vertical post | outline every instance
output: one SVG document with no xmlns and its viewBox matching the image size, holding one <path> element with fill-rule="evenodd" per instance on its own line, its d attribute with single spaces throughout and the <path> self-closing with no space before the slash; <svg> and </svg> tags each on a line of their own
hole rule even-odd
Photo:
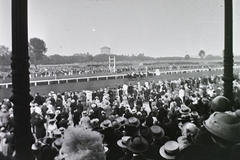
<svg viewBox="0 0 240 160">
<path fill-rule="evenodd" d="M 233 102 L 233 92 L 232 94 L 233 89 L 233 85 L 232 81 L 234 80 L 233 75 L 233 11 L 232 0 L 225 0 L 225 6 L 224 10 L 225 18 L 225 25 L 224 46 L 224 72 L 223 76 L 224 86 L 224 96 L 229 99 L 232 104 Z"/>
<path fill-rule="evenodd" d="M 27 0 L 12 0 L 12 58 L 11 56 L 12 61 L 11 65 L 12 71 L 12 95 L 10 98 L 14 105 L 14 118 L 15 122 L 14 131 L 14 137 L 16 149 L 16 154 L 14 158 L 18 160 L 33 160 L 33 155 L 31 150 L 31 146 L 34 142 L 33 136 L 31 132 L 30 119 L 30 102 L 32 101 L 33 97 L 29 94 L 30 90 L 29 75 L 29 69 L 30 63 L 29 65 L 28 46 L 28 29 L 27 18 L 28 20 L 27 11 Z"/>
<path fill-rule="evenodd" d="M 114 55 L 114 74 L 116 71 L 116 60 Z"/>
</svg>

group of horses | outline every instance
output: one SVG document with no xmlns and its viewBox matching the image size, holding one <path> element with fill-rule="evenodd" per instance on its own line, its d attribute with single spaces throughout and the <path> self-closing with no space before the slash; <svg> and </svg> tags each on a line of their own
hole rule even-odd
<svg viewBox="0 0 240 160">
<path fill-rule="evenodd" d="M 131 72 L 133 73 L 128 73 L 127 76 L 128 80 L 137 80 L 138 78 L 142 78 L 141 79 L 146 76 L 151 74 L 149 72 L 146 74 L 147 73 L 138 72 L 140 73 Z"/>
</svg>

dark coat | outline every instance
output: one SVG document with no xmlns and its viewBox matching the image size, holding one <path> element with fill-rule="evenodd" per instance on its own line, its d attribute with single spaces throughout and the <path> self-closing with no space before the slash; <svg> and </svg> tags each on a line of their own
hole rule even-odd
<svg viewBox="0 0 240 160">
<path fill-rule="evenodd" d="M 46 135 L 46 130 L 44 124 L 46 121 L 45 119 L 37 118 L 36 118 L 34 122 L 34 123 L 36 127 L 36 137 L 37 139 L 42 138 L 44 138 Z"/>
</svg>

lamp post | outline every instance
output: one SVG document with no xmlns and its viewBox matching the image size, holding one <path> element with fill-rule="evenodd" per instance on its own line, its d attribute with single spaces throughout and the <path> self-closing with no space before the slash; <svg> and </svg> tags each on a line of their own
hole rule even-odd
<svg viewBox="0 0 240 160">
<path fill-rule="evenodd" d="M 33 136 L 31 132 L 30 117 L 30 102 L 32 101 L 33 97 L 29 94 L 30 90 L 29 75 L 29 66 L 30 66 L 29 62 L 28 49 L 28 27 L 27 18 L 28 20 L 27 11 L 27 0 L 12 0 L 12 58 L 11 56 L 12 61 L 11 65 L 12 71 L 12 95 L 9 100 L 14 103 L 14 119 L 15 123 L 14 130 L 14 140 L 16 152 L 14 159 L 21 160 L 33 160 L 34 158 L 31 150 L 31 146 L 34 142 Z"/>
<path fill-rule="evenodd" d="M 225 20 L 224 18 L 225 23 L 224 44 L 224 71 L 223 75 L 224 87 L 224 96 L 229 99 L 232 104 L 233 102 L 233 85 L 232 81 L 234 80 L 233 75 L 233 9 L 232 0 L 225 0 L 224 3 L 225 3 L 224 8 L 225 6 L 224 10 Z"/>
</svg>

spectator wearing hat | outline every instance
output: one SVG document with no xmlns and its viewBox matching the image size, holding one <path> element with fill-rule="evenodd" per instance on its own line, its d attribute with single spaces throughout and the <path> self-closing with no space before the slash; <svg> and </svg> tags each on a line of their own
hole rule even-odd
<svg viewBox="0 0 240 160">
<path fill-rule="evenodd" d="M 109 149 L 109 150 L 107 154 L 107 160 L 118 159 L 124 155 L 124 154 L 121 149 L 117 146 L 117 142 L 121 137 L 122 135 L 119 134 L 118 130 L 120 127 L 120 123 L 116 121 L 113 121 L 113 123 L 108 119 L 106 120 L 104 120 L 100 125 L 100 126 L 103 130 L 102 133 L 104 136 L 103 142 L 104 141 Z"/>
<path fill-rule="evenodd" d="M 157 146 L 152 145 L 153 139 L 153 135 L 152 131 L 147 127 L 143 126 L 141 127 L 140 127 L 139 131 L 139 135 L 143 137 L 146 141 L 147 139 L 148 145 L 148 149 L 142 154 L 147 158 L 153 159 L 157 159 L 161 158 L 158 151 L 159 148 L 155 147 Z"/>
<path fill-rule="evenodd" d="M 89 119 L 87 111 L 83 111 L 82 114 L 82 116 L 79 123 L 79 126 L 85 128 L 91 128 L 90 123 L 90 117 Z"/>
<path fill-rule="evenodd" d="M 126 145 L 127 149 L 133 153 L 133 156 L 131 160 L 150 160 L 143 155 L 143 154 L 148 148 L 148 144 L 147 140 L 145 140 L 142 136 L 136 135 L 132 137 L 127 140 Z"/>
<path fill-rule="evenodd" d="M 194 159 L 199 160 L 203 159 L 210 160 L 214 159 L 219 160 L 238 160 L 240 156 L 240 147 L 238 144 L 240 141 L 239 134 L 240 136 L 240 121 L 234 116 L 226 113 L 218 112 L 213 112 L 207 120 L 203 122 L 204 127 L 207 129 L 211 138 L 212 142 L 211 145 L 209 142 L 207 145 L 203 142 L 204 143 L 199 143 L 199 145 L 193 145 L 182 150 L 179 154 L 179 155 L 178 159 L 182 159 L 187 160 Z"/>
<path fill-rule="evenodd" d="M 211 102 L 211 110 L 212 114 L 214 112 L 220 112 L 231 111 L 232 109 L 230 102 L 226 97 L 222 96 L 218 96 L 214 98 Z"/>
<path fill-rule="evenodd" d="M 128 136 L 124 136 L 119 140 L 117 141 L 117 145 L 122 148 L 123 151 L 125 155 L 118 160 L 130 160 L 132 157 L 132 152 L 127 149 L 126 144 L 127 140 L 132 137 Z"/>
<path fill-rule="evenodd" d="M 36 127 L 34 121 L 35 123 L 36 115 L 39 114 L 35 112 L 35 107 L 31 106 L 30 111 L 31 115 L 30 113 L 30 124 L 31 122 L 32 133 L 35 133 L 36 131 Z"/>
<path fill-rule="evenodd" d="M 99 125 L 100 124 L 105 120 L 106 120 L 106 115 L 105 117 L 106 113 L 104 110 L 102 110 L 100 116 L 98 117 L 99 121 Z"/>
<path fill-rule="evenodd" d="M 38 157 L 40 152 L 40 149 L 44 144 L 39 140 L 37 141 L 33 144 L 32 143 L 31 149 L 35 157 L 36 160 L 37 158 Z"/>
<path fill-rule="evenodd" d="M 140 111 L 143 105 L 143 104 L 142 100 L 139 96 L 136 101 L 136 110 L 139 111 Z"/>
<path fill-rule="evenodd" d="M 67 129 L 69 124 L 69 120 L 67 119 L 66 118 L 64 115 L 61 115 L 61 119 L 58 124 L 59 124 L 59 128 L 62 127 L 66 129 Z"/>
<path fill-rule="evenodd" d="M 53 135 L 52 136 L 53 132 L 53 131 L 57 130 L 56 119 L 50 119 L 49 121 L 48 119 L 47 132 L 47 136 L 52 137 Z"/>
<path fill-rule="evenodd" d="M 167 142 L 160 148 L 159 152 L 162 157 L 163 158 L 167 160 L 175 159 L 175 158 L 179 151 L 179 144 L 175 141 L 169 141 Z"/>
<path fill-rule="evenodd" d="M 6 127 L 8 123 L 10 114 L 6 108 L 2 108 L 0 112 L 0 122 L 2 126 Z"/>
<path fill-rule="evenodd" d="M 131 117 L 127 119 L 127 123 L 125 125 L 125 130 L 126 134 L 124 135 L 131 136 L 132 136 L 138 133 L 138 130 L 140 126 L 140 121 L 135 117 Z"/>
<path fill-rule="evenodd" d="M 179 149 L 181 150 L 196 143 L 196 137 L 199 135 L 200 131 L 195 124 L 191 123 L 192 122 L 186 122 L 188 123 L 184 123 L 181 127 L 180 125 L 181 132 L 181 136 L 178 137 L 177 140 L 179 144 Z"/>
<path fill-rule="evenodd" d="M 119 111 L 118 115 L 121 116 L 123 116 L 125 113 L 125 107 L 123 103 L 120 103 Z"/>
<path fill-rule="evenodd" d="M 125 108 L 125 114 L 124 112 L 123 116 L 128 119 L 129 118 L 133 116 L 130 110 L 130 108 Z"/>
<path fill-rule="evenodd" d="M 36 137 L 37 139 L 42 138 L 44 138 L 46 135 L 46 130 L 44 124 L 46 121 L 47 120 L 40 115 L 41 114 L 36 114 L 34 122 L 34 124 L 36 127 Z"/>
<path fill-rule="evenodd" d="M 152 130 L 153 136 L 153 140 L 152 145 L 156 147 L 157 148 L 159 148 L 163 145 L 161 139 L 165 136 L 165 132 L 161 127 L 157 125 L 154 125 L 150 127 L 151 132 Z"/>
<path fill-rule="evenodd" d="M 165 135 L 171 139 L 171 140 L 175 140 L 176 136 L 175 138 L 177 132 L 180 131 L 179 126 L 178 128 L 178 123 L 176 119 L 176 114 L 172 113 L 174 112 L 169 112 L 168 116 L 169 122 L 163 124 L 166 126 L 165 133 Z"/>
</svg>

